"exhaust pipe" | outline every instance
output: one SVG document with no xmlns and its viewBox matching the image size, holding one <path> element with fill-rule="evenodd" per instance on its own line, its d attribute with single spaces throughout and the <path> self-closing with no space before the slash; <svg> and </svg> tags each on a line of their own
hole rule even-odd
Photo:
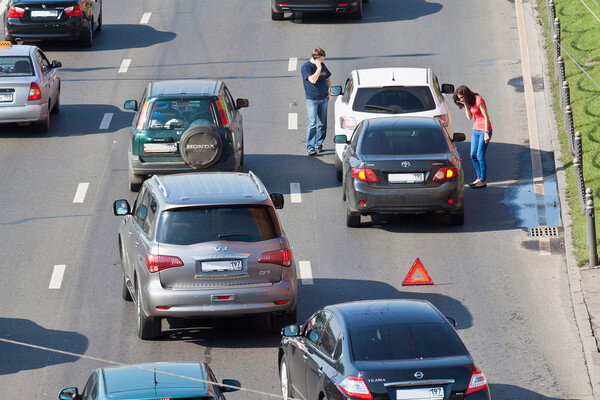
<svg viewBox="0 0 600 400">
<path fill-rule="evenodd" d="M 282 7 L 282 11 L 285 12 L 289 13 L 290 11 L 291 13 L 291 9 L 288 7 Z"/>
<path fill-rule="evenodd" d="M 23 43 L 23 39 L 21 38 L 15 38 L 14 41 L 17 45 L 21 45 Z"/>
<path fill-rule="evenodd" d="M 343 13 L 345 10 L 345 8 L 342 8 L 338 7 L 337 9 L 336 7 L 336 12 L 339 13 Z"/>
</svg>

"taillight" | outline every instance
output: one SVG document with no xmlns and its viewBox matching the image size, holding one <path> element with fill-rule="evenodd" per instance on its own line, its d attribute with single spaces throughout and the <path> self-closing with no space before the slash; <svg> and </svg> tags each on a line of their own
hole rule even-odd
<svg viewBox="0 0 600 400">
<path fill-rule="evenodd" d="M 351 176 L 356 179 L 367 182 L 379 182 L 379 179 L 371 169 L 361 168 L 353 168 L 351 172 Z"/>
<path fill-rule="evenodd" d="M 75 5 L 64 9 L 65 14 L 69 16 L 70 17 L 81 17 L 83 16 L 83 12 L 80 6 L 79 5 Z"/>
<path fill-rule="evenodd" d="M 260 263 L 269 263 L 276 264 L 288 267 L 291 266 L 292 260 L 292 254 L 291 249 L 287 248 L 287 249 L 272 251 L 263 253 L 260 257 L 259 260 Z"/>
<path fill-rule="evenodd" d="M 226 112 L 222 104 L 221 100 L 217 100 L 216 103 L 217 107 L 220 117 L 222 124 L 222 126 L 226 128 L 229 127 L 229 124 Z"/>
<path fill-rule="evenodd" d="M 13 6 L 9 8 L 7 15 L 8 18 L 19 18 L 23 16 L 25 11 L 25 9 L 18 7 Z"/>
<path fill-rule="evenodd" d="M 487 386 L 487 381 L 483 373 L 478 370 L 472 371 L 472 373 L 466 393 L 467 397 L 470 394 L 484 390 Z"/>
<path fill-rule="evenodd" d="M 30 87 L 28 101 L 39 100 L 41 99 L 42 95 L 41 96 L 41 91 L 39 87 L 35 82 L 31 82 Z"/>
<path fill-rule="evenodd" d="M 139 130 L 143 129 L 146 122 L 148 118 L 148 110 L 150 103 L 149 101 L 146 101 L 143 106 L 141 110 L 136 129 Z"/>
<path fill-rule="evenodd" d="M 173 256 L 168 256 L 148 254 L 146 257 L 146 264 L 149 272 L 152 273 L 158 272 L 165 269 L 182 266 L 184 265 L 182 261 L 179 257 Z"/>
<path fill-rule="evenodd" d="M 369 400 L 372 400 L 373 398 L 363 378 L 361 377 L 348 376 L 340 383 L 339 387 L 346 395 L 357 398 Z"/>
<path fill-rule="evenodd" d="M 340 126 L 344 129 L 354 129 L 356 126 L 356 121 L 354 117 L 341 117 L 340 120 Z"/>
<path fill-rule="evenodd" d="M 443 114 L 441 115 L 437 115 L 433 117 L 437 119 L 438 119 L 442 125 L 442 126 L 447 127 L 448 125 L 448 116 L 447 114 Z"/>
<path fill-rule="evenodd" d="M 433 181 L 439 181 L 450 180 L 458 176 L 459 171 L 457 167 L 444 167 L 439 169 L 436 173 L 433 178 Z"/>
</svg>

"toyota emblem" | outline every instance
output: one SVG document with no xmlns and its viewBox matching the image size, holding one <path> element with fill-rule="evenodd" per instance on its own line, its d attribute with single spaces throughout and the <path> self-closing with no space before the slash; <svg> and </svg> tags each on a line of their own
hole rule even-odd
<svg viewBox="0 0 600 400">
<path fill-rule="evenodd" d="M 406 161 L 403 161 L 401 164 L 402 167 L 406 168 L 410 166 L 410 162 Z"/>
<path fill-rule="evenodd" d="M 227 250 L 227 246 L 223 245 L 217 245 L 215 248 L 215 250 L 220 252 L 225 251 Z"/>
<path fill-rule="evenodd" d="M 422 379 L 424 375 L 421 371 L 417 371 L 414 375 L 414 377 L 418 379 Z"/>
</svg>

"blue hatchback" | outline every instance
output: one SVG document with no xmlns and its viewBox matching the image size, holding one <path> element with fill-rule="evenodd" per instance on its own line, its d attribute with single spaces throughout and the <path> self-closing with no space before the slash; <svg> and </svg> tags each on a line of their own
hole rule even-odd
<svg viewBox="0 0 600 400">
<path fill-rule="evenodd" d="M 89 378 L 81 394 L 76 387 L 67 388 L 62 390 L 59 395 L 59 399 L 64 400 L 137 400 L 164 399 L 197 400 L 225 399 L 221 393 L 236 391 L 241 385 L 237 380 L 225 379 L 218 385 L 216 379 L 210 368 L 206 363 L 178 362 L 162 362 L 118 367 L 100 368 L 94 371 Z"/>
</svg>

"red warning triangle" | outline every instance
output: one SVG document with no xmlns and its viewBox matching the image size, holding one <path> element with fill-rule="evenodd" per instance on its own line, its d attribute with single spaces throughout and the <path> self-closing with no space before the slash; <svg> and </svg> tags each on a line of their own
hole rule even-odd
<svg viewBox="0 0 600 400">
<path fill-rule="evenodd" d="M 433 285 L 434 283 L 419 258 L 417 258 L 402 283 L 402 285 Z M 422 278 L 415 278 L 414 275 L 417 270 L 421 273 Z"/>
</svg>

